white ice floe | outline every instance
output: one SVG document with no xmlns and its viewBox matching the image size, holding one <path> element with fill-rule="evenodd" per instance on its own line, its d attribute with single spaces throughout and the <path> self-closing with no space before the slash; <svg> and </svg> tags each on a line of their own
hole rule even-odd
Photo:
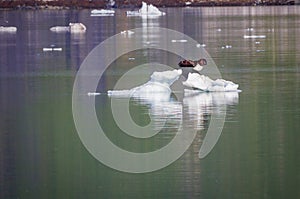
<svg viewBox="0 0 300 199">
<path fill-rule="evenodd" d="M 128 11 L 126 12 L 127 16 L 136 16 L 149 17 L 153 16 L 151 17 L 161 16 L 165 15 L 165 13 L 161 11 L 156 7 L 151 4 L 148 5 L 144 2 L 142 2 L 142 7 L 137 11 Z"/>
<path fill-rule="evenodd" d="M 213 80 L 206 76 L 198 74 L 199 73 L 190 73 L 188 74 L 188 78 L 187 80 L 183 82 L 183 85 L 191 88 L 198 89 L 202 91 L 209 92 L 220 92 L 235 91 L 239 91 L 238 89 L 239 85 L 234 83 L 233 82 L 222 79 Z"/>
<path fill-rule="evenodd" d="M 126 31 L 121 31 L 120 33 L 121 35 L 129 37 L 135 33 L 134 31 L 128 30 L 124 30 Z"/>
<path fill-rule="evenodd" d="M 202 47 L 206 47 L 206 44 L 197 44 L 196 47 L 198 48 Z"/>
<path fill-rule="evenodd" d="M 172 43 L 186 43 L 188 41 L 184 39 L 179 39 L 181 40 L 171 40 Z"/>
<path fill-rule="evenodd" d="M 266 35 L 244 35 L 243 38 L 246 39 L 262 39 L 266 38 Z"/>
<path fill-rule="evenodd" d="M 55 26 L 50 28 L 50 31 L 55 32 L 65 32 L 78 33 L 82 33 L 86 32 L 86 26 L 84 24 L 80 23 L 69 23 L 69 26 Z"/>
<path fill-rule="evenodd" d="M 54 47 L 49 47 L 47 48 L 48 47 L 44 48 L 43 49 L 44 52 L 55 51 L 62 51 L 62 48 Z"/>
<path fill-rule="evenodd" d="M 140 86 L 133 88 L 129 90 L 109 90 L 108 93 L 109 96 L 128 97 L 133 97 L 150 98 L 150 100 L 153 96 L 153 93 L 163 93 L 170 94 L 171 92 L 170 86 L 179 78 L 182 73 L 181 69 L 177 70 L 175 70 L 159 72 L 155 72 L 151 75 L 151 79 L 146 83 Z"/>
<path fill-rule="evenodd" d="M 222 46 L 221 49 L 229 49 L 233 47 L 230 45 L 224 45 L 226 46 Z"/>
<path fill-rule="evenodd" d="M 101 94 L 102 93 L 94 92 L 88 92 L 87 95 L 90 96 L 97 96 Z"/>
<path fill-rule="evenodd" d="M 114 10 L 110 10 L 102 9 L 98 10 L 100 9 L 95 9 L 91 11 L 91 15 L 89 16 L 114 16 L 115 12 Z"/>
<path fill-rule="evenodd" d="M 17 27 L 9 26 L 11 27 L 7 26 L 0 26 L 0 32 L 4 32 L 13 33 L 17 32 Z"/>
</svg>

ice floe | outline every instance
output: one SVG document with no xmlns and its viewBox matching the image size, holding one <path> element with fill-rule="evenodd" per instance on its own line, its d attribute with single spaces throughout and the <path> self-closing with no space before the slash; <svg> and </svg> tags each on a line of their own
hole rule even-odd
<svg viewBox="0 0 300 199">
<path fill-rule="evenodd" d="M 115 12 L 114 10 L 100 9 L 95 9 L 91 11 L 91 15 L 89 16 L 114 16 Z"/>
<path fill-rule="evenodd" d="M 69 25 L 67 26 L 55 26 L 50 28 L 50 31 L 55 32 L 63 32 L 80 33 L 85 33 L 86 31 L 86 26 L 84 24 L 80 23 L 69 23 Z"/>
<path fill-rule="evenodd" d="M 166 14 L 167 13 L 165 13 L 161 11 L 156 7 L 151 4 L 148 5 L 144 2 L 142 2 L 142 7 L 137 11 L 127 11 L 126 14 L 128 16 L 136 16 L 149 17 L 153 16 L 152 17 L 162 16 Z"/>
<path fill-rule="evenodd" d="M 246 39 L 262 39 L 266 38 L 266 35 L 244 35 L 243 38 Z"/>
<path fill-rule="evenodd" d="M 17 32 L 17 27 L 9 26 L 0 26 L 0 32 L 4 32 L 13 33 Z"/>
<path fill-rule="evenodd" d="M 184 86 L 196 89 L 207 92 L 220 92 L 235 91 L 239 91 L 238 89 L 239 85 L 234 83 L 233 82 L 222 79 L 213 80 L 208 77 L 204 75 L 201 75 L 197 73 L 189 73 L 188 75 L 188 79 L 185 81 L 183 83 Z"/>
<path fill-rule="evenodd" d="M 47 48 L 43 48 L 44 53 L 45 52 L 54 51 L 62 51 L 62 48 L 58 47 L 45 47 Z"/>
<path fill-rule="evenodd" d="M 160 72 L 155 72 L 151 75 L 151 79 L 146 83 L 140 86 L 133 88 L 129 90 L 109 90 L 108 93 L 109 96 L 128 97 L 137 97 L 148 98 L 152 99 L 153 93 L 165 93 L 170 94 L 171 92 L 170 86 L 179 78 L 182 73 L 182 69 L 176 70 L 177 69 L 173 70 Z"/>
<path fill-rule="evenodd" d="M 173 43 L 186 43 L 188 41 L 184 39 L 176 40 L 174 39 L 170 41 Z"/>
</svg>

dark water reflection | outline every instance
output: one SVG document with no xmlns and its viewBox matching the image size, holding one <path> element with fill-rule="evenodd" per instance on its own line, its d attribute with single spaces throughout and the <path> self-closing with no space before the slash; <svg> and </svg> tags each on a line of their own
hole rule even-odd
<svg viewBox="0 0 300 199">
<path fill-rule="evenodd" d="M 73 11 L 0 11 L 0 25 L 10 25 L 19 27 L 16 34 L 0 33 L 0 198 L 7 198 L 284 198 L 300 198 L 300 171 L 299 146 L 300 96 L 300 48 L 299 44 L 300 24 L 300 6 L 285 7 L 181 8 L 166 8 L 167 16 L 155 19 L 126 18 L 123 10 L 118 10 L 115 17 L 89 17 L 90 10 Z M 125 30 L 149 25 L 170 28 L 183 32 L 203 44 L 221 70 L 223 77 L 238 83 L 243 92 L 239 94 L 238 103 L 227 104 L 226 120 L 221 137 L 212 152 L 204 159 L 199 160 L 198 155 L 200 146 L 209 124 L 209 110 L 218 107 L 214 105 L 206 106 L 204 119 L 199 119 L 197 136 L 190 148 L 180 159 L 164 169 L 152 173 L 136 175 L 119 172 L 108 168 L 97 161 L 89 154 L 80 141 L 76 132 L 72 116 L 71 102 L 73 82 L 76 72 L 83 60 L 93 48 L 108 37 Z M 135 52 L 121 58 L 124 67 L 118 69 L 118 62 L 110 67 L 101 83 L 100 90 L 110 89 L 119 77 L 130 68 L 146 61 L 172 62 L 171 56 L 163 53 Z M 57 25 L 65 25 L 73 21 L 79 21 L 87 25 L 87 32 L 83 35 L 58 34 L 50 32 L 49 27 Z M 143 148 L 147 150 L 160 146 L 173 137 L 173 130 L 166 127 L 166 134 L 155 144 L 144 145 L 140 143 L 132 146 L 133 150 Z M 98 111 L 109 117 L 109 99 L 105 96 L 100 96 L 97 100 Z M 144 123 L 149 119 L 144 114 L 146 108 L 133 101 L 132 112 L 142 118 L 139 122 Z M 63 48 L 62 52 L 43 52 L 43 48 L 53 45 Z M 110 137 L 123 147 L 130 144 L 114 134 Z M 244 39 L 244 35 L 264 35 L 266 38 Z M 115 128 L 114 123 L 107 120 L 107 128 Z M 187 112 L 191 102 L 182 101 Z M 133 54 L 136 60 L 128 60 Z M 199 110 L 192 106 L 191 111 Z"/>
</svg>

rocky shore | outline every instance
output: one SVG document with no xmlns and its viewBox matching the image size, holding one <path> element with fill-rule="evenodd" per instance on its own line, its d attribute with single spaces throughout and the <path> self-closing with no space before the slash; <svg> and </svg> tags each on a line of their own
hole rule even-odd
<svg viewBox="0 0 300 199">
<path fill-rule="evenodd" d="M 119 8 L 128 8 L 141 7 L 142 0 L 0 0 L 0 9 L 70 9 L 93 8 L 106 8 L 110 7 Z M 173 7 L 196 6 L 245 6 L 268 5 L 292 5 L 297 4 L 300 0 L 144 0 L 145 2 L 150 3 L 158 7 Z"/>
</svg>

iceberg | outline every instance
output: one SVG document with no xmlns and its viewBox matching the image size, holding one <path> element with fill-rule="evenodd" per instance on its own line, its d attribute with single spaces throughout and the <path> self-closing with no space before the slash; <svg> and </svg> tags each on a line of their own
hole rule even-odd
<svg viewBox="0 0 300 199">
<path fill-rule="evenodd" d="M 0 26 L 0 32 L 4 32 L 13 33 L 17 32 L 17 27 L 12 27 L 14 26 L 9 27 L 5 26 Z"/>
<path fill-rule="evenodd" d="M 114 16 L 115 12 L 114 10 L 109 10 L 103 9 L 97 10 L 99 9 L 95 9 L 91 11 L 91 16 Z"/>
<path fill-rule="evenodd" d="M 266 35 L 244 35 L 243 38 L 246 39 L 262 39 L 266 38 Z"/>
<path fill-rule="evenodd" d="M 150 17 L 152 16 L 153 17 L 166 15 L 164 14 L 167 14 L 161 11 L 156 7 L 151 4 L 148 5 L 144 2 L 142 2 L 142 7 L 137 11 L 128 11 L 126 12 L 127 16 L 139 16 L 146 17 L 150 16 Z"/>
<path fill-rule="evenodd" d="M 142 98 L 152 100 L 163 99 L 168 98 L 171 93 L 171 91 L 170 86 L 179 78 L 182 73 L 181 69 L 175 70 L 177 69 L 173 70 L 160 72 L 154 72 L 151 76 L 150 80 L 146 83 L 140 86 L 133 88 L 129 90 L 109 90 L 108 93 L 109 96 L 124 97 L 131 97 Z M 154 97 L 153 93 L 162 93 L 162 95 L 157 98 L 159 96 Z M 163 95 L 166 94 L 168 95 Z"/>
<path fill-rule="evenodd" d="M 86 26 L 84 24 L 80 23 L 69 23 L 69 26 L 55 26 L 50 28 L 50 31 L 55 32 L 65 32 L 78 33 L 82 33 L 86 32 Z"/>
<path fill-rule="evenodd" d="M 206 76 L 198 74 L 199 73 L 189 73 L 188 76 L 187 80 L 183 82 L 183 84 L 184 86 L 196 89 L 207 92 L 220 92 L 237 91 L 241 91 L 239 90 L 238 89 L 239 85 L 234 83 L 233 82 L 222 79 L 213 80 Z"/>
</svg>

